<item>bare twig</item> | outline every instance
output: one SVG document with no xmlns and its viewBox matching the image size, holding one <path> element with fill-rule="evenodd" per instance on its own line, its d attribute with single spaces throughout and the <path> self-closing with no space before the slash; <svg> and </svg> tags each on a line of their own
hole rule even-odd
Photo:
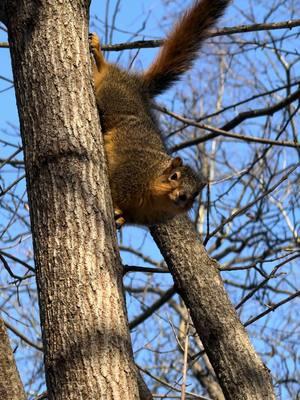
<svg viewBox="0 0 300 400">
<path fill-rule="evenodd" d="M 138 368 L 147 375 L 158 382 L 167 387 L 177 392 L 181 392 L 181 390 L 177 388 L 163 380 L 155 376 L 148 371 L 137 365 Z M 212 400 L 208 398 L 200 395 L 195 394 L 191 392 L 186 392 L 187 395 L 192 397 L 193 398 L 203 400 Z"/>
<path fill-rule="evenodd" d="M 0 197 L 5 195 L 7 193 L 22 180 L 27 176 L 25 174 L 21 176 L 17 179 L 10 185 L 6 188 L 4 190 L 0 191 Z"/>
<path fill-rule="evenodd" d="M 9 323 L 5 321 L 4 322 L 5 326 L 12 332 L 22 340 L 30 346 L 34 348 L 39 351 L 43 352 L 43 347 L 38 344 L 33 342 L 29 339 L 22 333 Z"/>
<path fill-rule="evenodd" d="M 200 123 L 192 119 L 186 118 L 168 110 L 163 107 L 155 106 L 155 108 L 188 125 L 211 131 L 212 133 L 190 140 L 184 142 L 174 146 L 170 150 L 170 152 L 175 152 L 190 146 L 199 144 L 215 138 L 221 135 L 221 136 L 230 137 L 248 142 L 253 142 L 287 147 L 300 148 L 300 143 L 294 142 L 282 141 L 250 136 L 234 133 L 228 131 L 247 119 L 256 118 L 262 116 L 272 115 L 276 112 L 284 108 L 296 100 L 300 100 L 300 88 L 298 90 L 272 106 L 240 113 L 233 119 L 227 123 L 220 129 L 206 124 Z"/>
<path fill-rule="evenodd" d="M 264 279 L 263 279 L 261 283 L 257 284 L 255 288 L 254 288 L 237 304 L 235 308 L 237 309 L 239 308 L 248 300 L 260 289 L 266 285 L 266 284 L 270 279 L 275 277 L 278 270 L 280 268 L 286 264 L 287 263 L 295 259 L 300 257 L 300 254 L 297 254 L 285 260 L 273 268 L 273 269 L 269 275 Z"/>
<path fill-rule="evenodd" d="M 186 323 L 186 328 L 184 346 L 184 357 L 182 377 L 181 396 L 181 400 L 186 400 L 186 394 L 185 396 L 186 386 L 187 374 L 188 360 L 188 356 L 189 336 L 189 331 L 190 323 L 188 319 Z"/>
<path fill-rule="evenodd" d="M 250 319 L 245 323 L 244 324 L 245 327 L 255 322 L 263 317 L 269 313 L 274 311 L 279 307 L 285 304 L 295 298 L 299 296 L 300 296 L 300 291 L 298 291 L 295 293 L 278 303 L 270 306 L 268 306 L 268 309 L 258 315 L 257 316 Z"/>
<path fill-rule="evenodd" d="M 204 241 L 204 245 L 206 245 L 209 240 L 217 233 L 221 230 L 222 230 L 224 226 L 233 220 L 237 216 L 242 214 L 254 205 L 276 189 L 279 185 L 287 179 L 291 173 L 292 173 L 299 167 L 300 163 L 298 163 L 292 167 L 279 181 L 270 188 L 244 207 L 243 207 L 235 212 L 229 217 L 223 221 L 221 225 L 214 230 L 213 232 L 208 235 Z"/>
<path fill-rule="evenodd" d="M 169 300 L 173 297 L 172 296 L 176 293 L 174 286 L 173 286 L 162 295 L 160 299 L 159 299 L 155 302 L 140 315 L 133 320 L 129 324 L 130 329 L 133 329 L 143 322 L 148 318 L 163 305 Z"/>
<path fill-rule="evenodd" d="M 21 281 L 25 278 L 23 277 L 18 275 L 13 272 L 9 265 L 4 256 L 0 253 L 0 259 L 2 262 L 4 266 L 4 267 L 11 277 L 17 280 L 17 281 Z"/>
<path fill-rule="evenodd" d="M 288 29 L 292 29 L 300 25 L 300 19 L 294 19 L 296 20 L 291 20 L 274 23 L 262 23 L 247 25 L 242 25 L 234 27 L 227 27 L 220 29 L 212 30 L 208 37 L 212 37 L 225 36 L 233 34 L 254 32 L 261 31 L 269 30 Z M 141 40 L 128 43 L 124 43 L 112 45 L 105 44 L 101 46 L 104 51 L 119 51 L 131 49 L 150 48 L 154 48 L 159 47 L 163 44 L 164 40 L 159 39 L 157 40 Z M 8 48 L 9 44 L 6 42 L 0 42 L 0 48 Z"/>
<path fill-rule="evenodd" d="M 0 250 L 0 254 L 1 254 L 6 257 L 11 259 L 16 262 L 22 265 L 29 270 L 34 273 L 35 273 L 35 269 L 27 263 L 13 255 L 10 254 L 2 250 Z"/>
<path fill-rule="evenodd" d="M 0 159 L 0 169 L 7 164 L 11 162 L 13 158 L 23 150 L 24 149 L 20 148 L 18 149 L 6 159 L 2 161 Z"/>
</svg>

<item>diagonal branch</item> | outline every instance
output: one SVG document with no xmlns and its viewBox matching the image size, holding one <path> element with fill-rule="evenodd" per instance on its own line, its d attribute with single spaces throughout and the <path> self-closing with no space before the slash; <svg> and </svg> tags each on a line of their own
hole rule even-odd
<svg viewBox="0 0 300 400">
<path fill-rule="evenodd" d="M 148 318 L 163 305 L 169 300 L 173 297 L 172 296 L 176 293 L 175 287 L 172 287 L 164 293 L 161 297 L 148 308 L 147 308 L 145 312 L 144 312 L 129 323 L 129 329 L 133 329 L 137 326 L 143 322 Z"/>
<path fill-rule="evenodd" d="M 151 233 L 167 263 L 174 280 L 175 287 L 190 311 L 192 320 L 196 331 L 199 336 L 220 383 L 226 399 L 243 400 L 253 398 L 262 398 L 275 399 L 269 373 L 251 345 L 248 336 L 233 307 L 223 286 L 216 261 L 209 257 L 196 232 L 192 223 L 185 215 L 167 223 L 151 227 Z"/>
<path fill-rule="evenodd" d="M 254 110 L 243 112 L 227 123 L 221 128 L 225 131 L 232 129 L 238 125 L 246 119 L 255 118 L 262 116 L 269 116 L 291 104 L 293 102 L 300 99 L 300 89 L 299 89 L 282 100 L 272 106 Z"/>
<path fill-rule="evenodd" d="M 0 316 L 0 398 L 4 400 L 4 399 L 17 400 L 25 400 L 26 398 L 23 386 L 16 366 L 12 350 L 9 341 L 9 340 L 4 323 Z"/>
<path fill-rule="evenodd" d="M 271 306 L 269 306 L 269 308 L 260 314 L 248 320 L 244 325 L 245 327 L 255 322 L 259 319 L 260 319 L 269 313 L 274 311 L 275 310 L 279 307 L 285 304 L 295 298 L 299 296 L 300 296 L 300 291 L 298 291 L 286 298 L 280 302 L 275 304 Z"/>
<path fill-rule="evenodd" d="M 272 192 L 284 182 L 290 175 L 292 173 L 299 167 L 300 163 L 298 163 L 292 167 L 280 180 L 269 189 L 264 192 L 259 196 L 251 202 L 246 205 L 246 206 L 241 208 L 235 212 L 233 213 L 227 218 L 212 232 L 208 235 L 204 241 L 204 245 L 206 245 L 209 240 L 214 236 L 221 230 L 222 230 L 224 226 L 233 220 L 237 216 L 242 214 L 250 208 Z"/>
<path fill-rule="evenodd" d="M 199 144 L 215 138 L 219 136 L 223 136 L 230 137 L 248 142 L 254 142 L 279 146 L 283 146 L 296 148 L 300 147 L 299 143 L 287 141 L 280 141 L 244 135 L 231 132 L 228 132 L 246 119 L 255 118 L 262 116 L 272 115 L 276 112 L 284 108 L 296 100 L 300 100 L 300 88 L 298 90 L 272 106 L 254 110 L 243 112 L 224 125 L 221 129 L 208 125 L 196 122 L 195 120 L 185 118 L 164 108 L 157 106 L 155 108 L 163 112 L 188 125 L 211 131 L 209 134 L 190 140 L 186 141 L 174 146 L 170 150 L 170 152 L 175 152 L 190 146 Z"/>
<path fill-rule="evenodd" d="M 40 345 L 34 342 L 29 339 L 21 332 L 12 325 L 6 321 L 4 321 L 4 323 L 6 327 L 23 341 L 29 345 L 30 346 L 41 352 L 43 352 L 43 347 Z"/>
</svg>

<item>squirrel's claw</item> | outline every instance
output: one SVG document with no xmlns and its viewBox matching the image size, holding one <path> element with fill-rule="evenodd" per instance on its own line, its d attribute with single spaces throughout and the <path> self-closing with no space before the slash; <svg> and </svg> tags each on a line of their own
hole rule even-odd
<svg viewBox="0 0 300 400">
<path fill-rule="evenodd" d="M 99 50 L 100 52 L 100 42 L 99 38 L 96 33 L 89 33 L 89 42 L 91 51 Z"/>
<path fill-rule="evenodd" d="M 116 225 L 116 229 L 118 230 L 122 229 L 121 228 L 125 223 L 125 219 L 123 217 L 119 218 L 119 219 L 115 221 Z"/>
<path fill-rule="evenodd" d="M 125 223 L 126 222 L 124 217 L 123 216 L 123 211 L 118 208 L 117 207 L 114 211 L 114 217 L 116 225 L 116 229 L 118 229 L 119 230 Z"/>
</svg>

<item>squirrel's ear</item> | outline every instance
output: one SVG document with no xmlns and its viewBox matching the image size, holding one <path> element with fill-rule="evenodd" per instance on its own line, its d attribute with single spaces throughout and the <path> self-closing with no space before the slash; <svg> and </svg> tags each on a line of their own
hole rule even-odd
<svg viewBox="0 0 300 400">
<path fill-rule="evenodd" d="M 172 171 L 178 167 L 182 166 L 183 164 L 182 159 L 180 157 L 176 157 L 172 159 L 171 159 L 169 164 L 167 168 L 165 169 L 164 174 L 164 175 L 168 175 L 173 172 Z"/>
<path fill-rule="evenodd" d="M 172 168 L 176 168 L 182 166 L 183 164 L 183 162 L 181 158 L 179 157 L 175 157 L 174 159 L 173 157 L 171 164 Z"/>
</svg>

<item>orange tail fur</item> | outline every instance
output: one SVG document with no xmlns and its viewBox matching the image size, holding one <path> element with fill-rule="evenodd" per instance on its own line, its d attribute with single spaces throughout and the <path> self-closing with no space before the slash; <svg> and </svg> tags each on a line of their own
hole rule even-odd
<svg viewBox="0 0 300 400">
<path fill-rule="evenodd" d="M 197 0 L 194 4 L 177 23 L 167 38 L 156 59 L 144 75 L 145 83 L 149 90 L 150 94 L 154 96 L 161 93 L 171 86 L 179 77 L 179 76 L 190 68 L 204 39 L 206 38 L 210 29 L 223 13 L 230 0 Z"/>
</svg>

